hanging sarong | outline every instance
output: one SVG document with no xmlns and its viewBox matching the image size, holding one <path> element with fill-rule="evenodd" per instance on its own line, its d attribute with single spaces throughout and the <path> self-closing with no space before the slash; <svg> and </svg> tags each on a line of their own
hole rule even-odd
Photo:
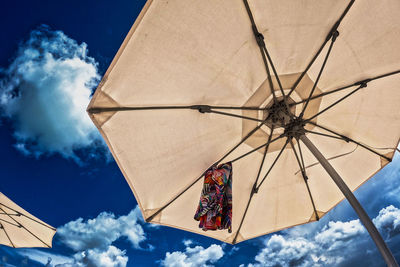
<svg viewBox="0 0 400 267">
<path fill-rule="evenodd" d="M 219 230 L 228 229 L 229 234 L 231 232 L 232 212 L 232 165 L 230 162 L 219 165 L 218 167 L 214 166 L 208 169 L 205 173 L 203 189 L 201 195 L 199 204 L 194 219 L 200 221 L 199 228 L 201 228 L 205 231 L 210 230 Z"/>
</svg>

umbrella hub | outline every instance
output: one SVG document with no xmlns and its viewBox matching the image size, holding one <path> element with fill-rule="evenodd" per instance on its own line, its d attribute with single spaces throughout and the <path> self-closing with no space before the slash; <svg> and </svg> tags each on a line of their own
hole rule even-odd
<svg viewBox="0 0 400 267">
<path fill-rule="evenodd" d="M 264 113 L 265 119 L 267 119 L 266 124 L 270 127 L 279 128 L 283 128 L 283 133 L 289 137 L 293 137 L 298 138 L 302 134 L 304 134 L 304 128 L 305 124 L 303 119 L 295 115 L 295 107 L 290 107 L 288 108 L 282 98 L 280 101 L 274 102 L 266 109 Z"/>
<path fill-rule="evenodd" d="M 295 112 L 295 107 L 293 106 L 288 109 L 284 101 L 283 100 L 279 100 L 276 102 L 272 102 L 272 103 L 264 112 L 264 119 L 267 119 L 266 124 L 267 126 L 277 128 L 285 128 L 291 123 L 293 115 Z"/>
<path fill-rule="evenodd" d="M 294 119 L 289 123 L 285 126 L 284 134 L 288 137 L 293 137 L 297 139 L 298 138 L 302 135 L 305 134 L 305 130 L 304 128 L 305 124 L 306 124 L 302 118 L 297 117 Z"/>
</svg>

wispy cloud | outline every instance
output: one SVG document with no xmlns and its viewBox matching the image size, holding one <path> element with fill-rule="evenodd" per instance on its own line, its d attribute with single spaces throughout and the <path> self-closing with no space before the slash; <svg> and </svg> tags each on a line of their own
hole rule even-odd
<svg viewBox="0 0 400 267">
<path fill-rule="evenodd" d="M 73 261 L 74 260 L 70 257 L 54 253 L 48 252 L 38 249 L 18 249 L 17 254 L 18 254 L 29 259 L 29 260 L 37 262 L 42 264 L 43 265 L 53 266 L 64 263 Z"/>
<path fill-rule="evenodd" d="M 87 55 L 88 49 L 85 43 L 79 44 L 60 31 L 52 31 L 48 26 L 40 26 L 39 28 L 31 32 L 29 39 L 21 44 L 14 59 L 6 69 L 0 70 L 0 106 L 4 117 L 9 118 L 13 124 L 16 141 L 15 148 L 25 155 L 31 155 L 37 157 L 45 154 L 50 155 L 56 153 L 80 163 L 79 150 L 90 148 L 92 153 L 88 152 L 86 156 L 95 157 L 96 153 L 92 152 L 104 146 L 100 137 L 85 111 L 91 95 L 92 90 L 99 80 L 99 76 L 96 61 Z"/>
</svg>

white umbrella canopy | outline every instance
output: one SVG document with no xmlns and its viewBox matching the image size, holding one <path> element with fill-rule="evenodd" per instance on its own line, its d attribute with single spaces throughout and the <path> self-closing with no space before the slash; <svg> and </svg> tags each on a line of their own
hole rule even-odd
<svg viewBox="0 0 400 267">
<path fill-rule="evenodd" d="M 304 136 L 320 149 L 343 178 L 350 190 L 354 191 L 391 160 L 400 137 L 400 91 L 398 87 L 400 80 L 400 1 L 390 0 L 380 3 L 370 0 L 356 2 L 341 0 L 304 1 L 240 0 L 205 1 L 149 0 L 134 24 L 96 91 L 88 109 L 91 118 L 101 132 L 131 188 L 146 220 L 212 237 L 228 243 L 235 243 L 293 226 L 318 220 L 345 197 L 313 155 L 299 142 L 300 136 Z M 202 231 L 193 217 L 203 184 L 202 175 L 213 163 L 233 161 L 233 210 L 232 231 Z"/>
<path fill-rule="evenodd" d="M 52 248 L 52 241 L 53 237 L 56 232 L 56 229 L 40 220 L 27 212 L 12 201 L 0 192 L 0 244 L 16 248 L 27 247 L 43 247 Z"/>
</svg>

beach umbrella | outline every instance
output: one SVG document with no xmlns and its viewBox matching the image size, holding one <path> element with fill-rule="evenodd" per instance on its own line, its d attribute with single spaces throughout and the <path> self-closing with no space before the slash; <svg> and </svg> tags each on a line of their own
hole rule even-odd
<svg viewBox="0 0 400 267">
<path fill-rule="evenodd" d="M 377 230 L 352 193 L 356 189 L 391 161 L 400 137 L 400 91 L 398 87 L 400 83 L 400 2 L 396 0 L 376 1 L 323 0 L 319 1 L 226 0 L 210 1 L 148 0 L 99 85 L 88 108 L 89 115 L 103 136 L 134 194 L 146 221 L 174 227 L 215 238 L 228 243 L 235 243 L 293 226 L 318 220 L 346 197 L 361 219 L 389 265 L 396 266 L 395 261 Z M 203 185 L 203 174 L 212 165 L 232 161 L 233 175 L 233 210 L 232 231 L 202 231 L 193 218 Z"/>
<path fill-rule="evenodd" d="M 16 248 L 25 247 L 52 247 L 52 241 L 53 237 L 56 232 L 56 229 L 38 219 L 24 210 L 0 192 L 0 244 Z"/>
</svg>

